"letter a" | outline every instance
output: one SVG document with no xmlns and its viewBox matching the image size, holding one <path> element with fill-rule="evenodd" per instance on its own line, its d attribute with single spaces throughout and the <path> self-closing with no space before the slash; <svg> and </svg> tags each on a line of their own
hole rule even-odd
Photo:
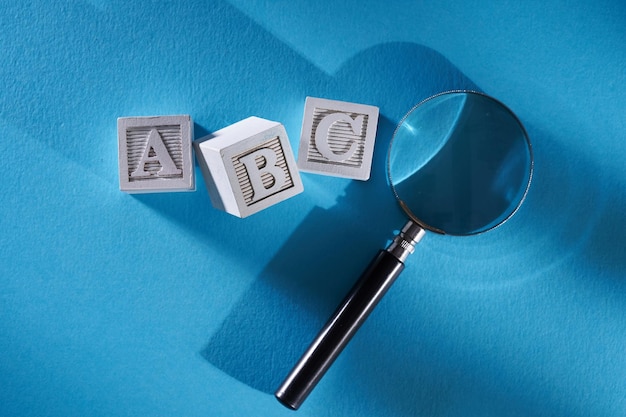
<svg viewBox="0 0 626 417">
<path fill-rule="evenodd" d="M 253 201 L 257 201 L 276 193 L 284 186 L 287 180 L 286 175 L 283 169 L 276 165 L 277 161 L 277 157 L 274 151 L 268 148 L 262 148 L 239 159 L 246 168 L 251 185 L 253 189 Z M 273 179 L 272 185 L 267 186 L 263 183 L 262 176 L 264 173 L 270 175 Z M 264 164 L 258 166 L 256 160 L 259 156 L 264 160 Z"/>
<path fill-rule="evenodd" d="M 166 147 L 161 136 L 156 129 L 153 128 L 150 133 L 147 143 L 142 156 L 136 169 L 131 175 L 131 177 L 136 178 L 149 177 L 154 175 L 153 173 L 144 171 L 146 163 L 156 161 L 161 165 L 161 169 L 156 174 L 156 176 L 163 177 L 178 175 L 180 175 L 182 171 L 177 168 Z"/>
</svg>

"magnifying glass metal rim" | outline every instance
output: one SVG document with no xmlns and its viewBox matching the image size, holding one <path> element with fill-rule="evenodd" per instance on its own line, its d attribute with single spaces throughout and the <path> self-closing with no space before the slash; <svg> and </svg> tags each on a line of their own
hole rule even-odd
<svg viewBox="0 0 626 417">
<path fill-rule="evenodd" d="M 469 236 L 478 235 L 494 229 L 504 224 L 518 211 L 525 200 L 531 185 L 534 171 L 534 157 L 532 144 L 525 128 L 515 113 L 507 106 L 499 100 L 489 95 L 479 91 L 473 90 L 448 90 L 428 97 L 415 105 L 404 115 L 397 125 L 395 129 L 389 144 L 387 154 L 387 178 L 393 194 L 403 211 L 409 218 L 412 221 L 424 229 L 438 234 L 454 236 Z M 425 104 L 440 97 L 455 94 L 477 95 L 492 101 L 508 112 L 515 121 L 523 134 L 528 149 L 530 161 L 529 172 L 524 191 L 515 208 L 508 213 L 504 219 L 488 228 L 461 234 L 449 232 L 435 227 L 426 223 L 414 214 L 398 193 L 393 181 L 391 171 L 391 157 L 393 145 L 396 139 L 397 134 L 406 120 L 412 113 Z"/>
<path fill-rule="evenodd" d="M 410 219 L 386 249 L 380 250 L 347 295 L 276 391 L 275 396 L 280 403 L 293 410 L 298 409 L 305 400 L 394 282 L 404 268 L 404 262 L 424 235 L 427 229 L 441 234 L 445 232 L 424 224 L 412 214 L 406 205 L 397 195 L 390 176 L 388 155 L 387 164 L 388 176 L 393 192 L 403 209 Z M 414 106 L 399 123 L 390 143 L 390 150 L 399 127 L 414 110 L 426 102 L 442 95 L 455 93 L 478 94 L 494 101 L 512 114 L 523 131 L 530 153 L 530 175 L 523 195 L 515 209 L 502 221 L 490 228 L 476 233 L 468 233 L 467 235 L 481 233 L 501 225 L 517 211 L 526 197 L 532 179 L 533 163 L 532 147 L 525 129 L 513 112 L 497 100 L 483 93 L 469 90 L 452 90 L 432 96 Z"/>
</svg>

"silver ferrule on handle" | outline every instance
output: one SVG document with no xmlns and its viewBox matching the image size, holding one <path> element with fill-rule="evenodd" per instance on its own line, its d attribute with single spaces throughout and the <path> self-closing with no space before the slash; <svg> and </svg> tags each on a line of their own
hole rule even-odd
<svg viewBox="0 0 626 417">
<path fill-rule="evenodd" d="M 415 246 L 422 238 L 425 234 L 425 230 L 413 221 L 408 221 L 385 250 L 393 255 L 402 262 L 404 262 L 408 256 L 414 252 Z"/>
</svg>

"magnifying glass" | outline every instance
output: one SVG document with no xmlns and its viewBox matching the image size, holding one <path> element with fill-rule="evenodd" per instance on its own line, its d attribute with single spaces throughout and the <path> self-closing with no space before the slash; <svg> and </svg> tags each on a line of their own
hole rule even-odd
<svg viewBox="0 0 626 417">
<path fill-rule="evenodd" d="M 458 236 L 468 236 L 486 232 L 502 224 L 515 214 L 526 197 L 531 181 L 533 169 L 533 157 L 531 144 L 523 125 L 510 109 L 497 100 L 482 93 L 471 91 L 450 91 L 433 96 L 418 104 L 406 114 L 395 130 L 388 152 L 387 167 L 388 177 L 394 196 L 409 219 L 387 248 L 378 253 L 276 392 L 275 396 L 284 405 L 294 410 L 298 409 L 404 268 L 404 262 L 427 231 Z"/>
</svg>

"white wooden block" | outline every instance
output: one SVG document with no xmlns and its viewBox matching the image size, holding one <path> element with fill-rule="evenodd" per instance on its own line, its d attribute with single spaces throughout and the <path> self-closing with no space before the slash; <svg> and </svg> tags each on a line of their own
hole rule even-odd
<svg viewBox="0 0 626 417">
<path fill-rule="evenodd" d="M 179 191 L 195 191 L 195 179 L 192 152 L 193 124 L 189 115 L 175 115 L 177 116 L 127 117 L 118 119 L 118 153 L 120 184 L 120 190 L 130 193 L 166 192 Z"/>
<path fill-rule="evenodd" d="M 360 180 L 369 180 L 378 122 L 379 111 L 378 107 L 373 106 L 319 98 L 307 97 L 305 106 L 297 164 L 301 171 Z"/>
<path fill-rule="evenodd" d="M 287 135 L 282 124 L 257 117 L 250 117 L 193 142 L 196 154 L 213 206 L 236 216 L 243 218 L 303 192 L 303 187 Z"/>
</svg>

